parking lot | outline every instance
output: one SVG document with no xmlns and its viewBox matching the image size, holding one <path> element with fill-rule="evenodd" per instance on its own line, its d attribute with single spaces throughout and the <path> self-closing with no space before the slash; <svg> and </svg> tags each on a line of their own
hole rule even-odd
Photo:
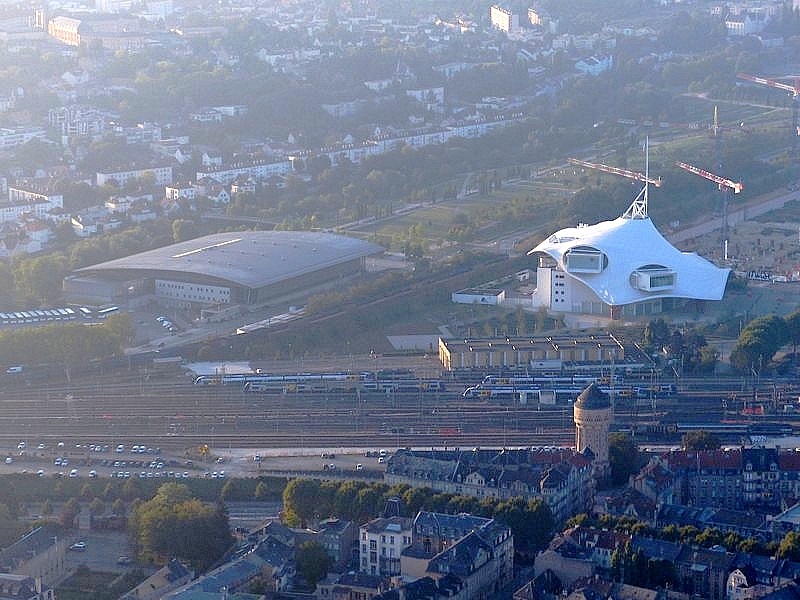
<svg viewBox="0 0 800 600">
<path fill-rule="evenodd" d="M 94 571 L 121 573 L 135 566 L 134 561 L 130 558 L 133 554 L 128 542 L 128 537 L 125 532 L 104 530 L 106 531 L 87 530 L 77 532 L 70 540 L 70 548 L 67 552 L 65 562 L 67 568 L 71 573 L 80 566 L 85 566 Z"/>
</svg>

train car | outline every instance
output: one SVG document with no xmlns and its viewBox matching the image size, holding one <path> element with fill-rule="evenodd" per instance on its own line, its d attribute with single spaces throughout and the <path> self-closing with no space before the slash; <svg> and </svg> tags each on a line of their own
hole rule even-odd
<svg viewBox="0 0 800 600">
<path fill-rule="evenodd" d="M 712 434 L 727 435 L 743 435 L 748 434 L 749 424 L 745 423 L 730 423 L 678 423 L 676 426 L 676 431 L 681 434 L 696 431 L 704 431 Z"/>
<path fill-rule="evenodd" d="M 296 393 L 300 392 L 309 393 L 344 392 L 355 391 L 363 386 L 362 382 L 367 382 L 372 376 L 368 373 L 306 373 L 293 375 L 274 375 L 262 374 L 246 375 L 233 381 L 242 383 L 244 392 L 275 393 Z"/>
<path fill-rule="evenodd" d="M 766 422 L 764 423 L 752 423 L 747 426 L 747 431 L 748 435 L 765 436 L 783 436 L 792 435 L 794 431 L 792 425 L 788 423 Z"/>
<path fill-rule="evenodd" d="M 481 385 L 468 387 L 462 394 L 463 399 L 503 400 L 514 400 L 518 389 L 514 386 L 495 386 L 489 387 Z"/>
<path fill-rule="evenodd" d="M 482 385 L 503 385 L 526 386 L 555 386 L 588 385 L 592 383 L 599 383 L 599 377 L 588 375 L 572 375 L 558 376 L 554 375 L 550 376 L 539 375 L 533 376 L 505 376 L 487 375 L 482 381 Z"/>
</svg>

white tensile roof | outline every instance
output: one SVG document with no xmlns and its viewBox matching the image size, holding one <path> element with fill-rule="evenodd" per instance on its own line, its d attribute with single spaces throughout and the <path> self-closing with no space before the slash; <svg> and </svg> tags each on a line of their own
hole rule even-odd
<svg viewBox="0 0 800 600">
<path fill-rule="evenodd" d="M 705 300 L 722 300 L 730 269 L 720 268 L 694 253 L 681 252 L 670 244 L 657 230 L 647 215 L 645 206 L 644 216 L 632 217 L 628 213 L 614 220 L 560 230 L 532 249 L 528 254 L 544 253 L 554 258 L 566 275 L 579 281 L 592 290 L 600 300 L 610 305 L 623 305 L 651 299 L 672 297 Z M 675 281 L 669 290 L 649 291 L 639 289 L 632 284 L 631 277 L 634 272 L 655 265 L 664 267 L 676 273 Z M 600 273 L 571 272 L 567 270 L 565 255 L 575 247 L 595 249 L 602 252 L 607 262 Z"/>
</svg>

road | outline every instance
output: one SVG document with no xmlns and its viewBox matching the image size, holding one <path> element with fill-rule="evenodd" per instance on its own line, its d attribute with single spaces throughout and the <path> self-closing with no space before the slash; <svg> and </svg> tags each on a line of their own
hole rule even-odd
<svg viewBox="0 0 800 600">
<path fill-rule="evenodd" d="M 729 212 L 727 220 L 728 226 L 730 228 L 741 222 L 752 219 L 777 209 L 783 208 L 786 203 L 796 200 L 800 197 L 796 191 L 781 192 L 758 199 L 741 208 Z M 722 228 L 723 224 L 723 216 L 713 217 L 664 236 L 673 244 L 679 244 L 691 239 L 706 235 Z"/>
</svg>

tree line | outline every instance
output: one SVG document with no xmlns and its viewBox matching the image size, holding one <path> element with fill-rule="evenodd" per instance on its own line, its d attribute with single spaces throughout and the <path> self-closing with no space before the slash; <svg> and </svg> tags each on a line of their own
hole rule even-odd
<svg viewBox="0 0 800 600">
<path fill-rule="evenodd" d="M 451 514 L 465 513 L 495 519 L 509 527 L 515 538 L 515 548 L 522 553 L 532 554 L 545 547 L 551 538 L 555 524 L 551 511 L 541 498 L 526 500 L 518 496 L 505 500 L 494 498 L 481 498 L 436 492 L 429 488 L 415 488 L 405 485 L 388 486 L 382 483 L 323 481 L 308 479 L 294 479 L 288 483 L 283 493 L 284 509 L 284 520 L 291 526 L 306 526 L 313 521 L 331 517 L 336 517 L 362 523 L 372 520 L 381 513 L 387 500 L 396 497 L 401 499 L 401 516 L 412 517 L 421 510 Z"/>
</svg>

